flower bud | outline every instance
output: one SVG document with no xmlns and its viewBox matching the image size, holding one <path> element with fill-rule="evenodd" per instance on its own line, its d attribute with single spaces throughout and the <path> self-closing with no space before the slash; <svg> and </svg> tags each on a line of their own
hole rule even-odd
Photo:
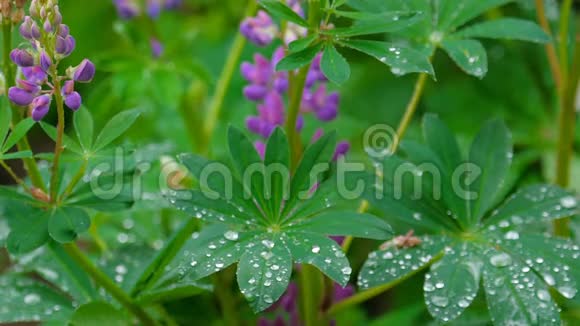
<svg viewBox="0 0 580 326">
<path fill-rule="evenodd" d="M 43 25 L 44 30 L 48 33 L 52 33 L 53 31 L 53 26 L 49 20 L 48 19 L 46 20 L 45 21 Z"/>
<path fill-rule="evenodd" d="M 73 68 L 69 68 L 68 73 L 70 78 L 78 82 L 85 83 L 91 82 L 94 77 L 95 73 L 95 67 L 93 63 L 88 59 L 84 59 L 78 66 Z"/>
<path fill-rule="evenodd" d="M 68 80 L 64 82 L 63 89 L 62 88 L 63 95 L 67 95 L 72 93 L 74 90 L 74 81 L 72 80 Z"/>
<path fill-rule="evenodd" d="M 45 117 L 49 110 L 51 101 L 51 96 L 47 95 L 42 95 L 35 98 L 34 99 L 31 104 L 31 115 L 34 121 L 39 121 L 43 119 Z"/>
<path fill-rule="evenodd" d="M 134 0 L 114 0 L 114 3 L 117 9 L 117 11 L 119 15 L 122 19 L 130 19 L 140 14 L 140 8 L 138 3 Z"/>
<path fill-rule="evenodd" d="M 29 10 L 30 15 L 35 18 L 40 18 L 40 14 L 39 12 L 40 8 L 38 2 L 38 0 L 32 0 Z"/>
<path fill-rule="evenodd" d="M 41 91 L 41 87 L 35 83 L 26 80 L 22 80 L 21 79 L 17 80 L 18 87 L 34 95 L 36 95 Z"/>
<path fill-rule="evenodd" d="M 82 104 L 82 99 L 79 93 L 75 91 L 73 91 L 73 92 L 67 95 L 65 95 L 65 105 L 69 108 L 74 111 L 78 110 Z"/>
<path fill-rule="evenodd" d="M 68 56 L 74 51 L 76 44 L 75 38 L 69 35 L 64 38 L 60 36 L 56 36 L 56 52 L 60 55 L 64 56 Z"/>
<path fill-rule="evenodd" d="M 17 105 L 22 106 L 26 106 L 30 104 L 34 99 L 35 95 L 23 89 L 16 87 L 11 87 L 8 92 L 8 96 L 10 100 L 10 101 Z"/>
<path fill-rule="evenodd" d="M 40 58 L 40 66 L 45 72 L 49 72 L 48 71 L 52 65 L 52 61 L 50 57 L 47 53 L 47 52 L 43 50 L 41 53 Z"/>
<path fill-rule="evenodd" d="M 25 50 L 21 49 L 15 49 L 11 51 L 10 56 L 11 60 L 17 65 L 21 67 L 29 67 L 34 66 L 34 57 L 29 53 Z"/>
<path fill-rule="evenodd" d="M 33 66 L 35 67 L 30 67 L 22 68 L 22 73 L 25 77 L 27 81 L 34 83 L 38 85 L 42 84 L 46 81 L 47 77 L 47 75 L 45 71 L 39 66 Z"/>
<path fill-rule="evenodd" d="M 65 24 L 60 24 L 58 27 L 58 36 L 59 36 L 66 39 L 66 37 L 70 35 L 70 31 L 69 27 Z"/>
</svg>

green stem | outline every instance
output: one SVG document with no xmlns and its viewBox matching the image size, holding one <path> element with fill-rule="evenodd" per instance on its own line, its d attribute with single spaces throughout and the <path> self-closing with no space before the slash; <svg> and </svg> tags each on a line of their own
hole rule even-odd
<svg viewBox="0 0 580 326">
<path fill-rule="evenodd" d="M 558 88 L 560 90 L 561 77 L 560 66 L 557 55 L 555 47 L 553 42 L 550 42 L 545 45 L 545 47 L 550 67 L 554 81 Z M 535 0 L 536 9 L 538 22 L 544 30 L 548 35 L 552 36 L 552 34 L 548 19 L 547 20 L 544 3 L 544 0 Z"/>
<path fill-rule="evenodd" d="M 142 275 L 131 292 L 131 296 L 135 297 L 159 279 L 165 272 L 165 268 L 179 252 L 183 246 L 191 236 L 191 235 L 198 227 L 198 220 L 195 218 L 190 218 L 173 237 L 156 257 L 159 259 L 154 259 Z"/>
<path fill-rule="evenodd" d="M 286 126 L 286 131 L 289 141 L 291 149 L 291 164 L 293 170 L 298 163 L 301 155 L 302 147 L 300 138 L 296 128 L 298 118 L 304 89 L 310 65 L 307 65 L 299 70 L 298 74 L 291 79 L 291 86 L 292 94 L 289 105 Z"/>
<path fill-rule="evenodd" d="M 213 282 L 216 298 L 217 296 L 224 320 L 225 325 L 232 326 L 237 326 L 241 324 L 240 320 L 238 318 L 238 311 L 235 300 L 231 294 L 230 288 L 232 281 L 232 277 L 229 275 L 235 275 L 235 271 L 233 274 L 231 269 L 228 269 L 219 273 L 218 273 L 213 276 Z"/>
<path fill-rule="evenodd" d="M 57 203 L 58 199 L 59 164 L 61 155 L 64 149 L 63 146 L 63 142 L 65 123 L 65 114 L 60 82 L 56 68 L 56 64 L 52 66 L 52 81 L 54 85 L 54 95 L 56 103 L 58 119 L 57 124 L 57 136 L 55 146 L 53 163 L 51 172 L 50 187 L 50 198 L 52 203 Z"/>
<path fill-rule="evenodd" d="M 322 302 L 322 295 L 324 292 L 324 283 L 322 274 L 314 267 L 310 265 L 302 264 L 301 266 L 299 282 L 300 288 L 300 309 L 302 317 L 302 320 L 305 326 L 314 326 L 319 325 L 321 319 L 320 310 Z"/>
<path fill-rule="evenodd" d="M 569 34 L 570 20 L 572 4 L 572 0 L 564 0 L 561 7 L 560 23 L 559 28 L 559 46 L 560 64 L 562 76 L 561 76 L 564 81 L 567 81 L 568 77 L 569 69 L 569 58 L 568 53 L 569 47 Z"/>
<path fill-rule="evenodd" d="M 8 94 L 9 88 L 15 85 L 15 74 L 10 61 L 10 52 L 12 48 L 12 26 L 9 19 L 5 19 L 3 23 L 3 67 L 5 78 L 5 94 Z M 33 186 L 44 191 L 46 188 L 43 181 L 36 162 L 33 158 L 24 158 L 23 162 Z M 9 101 L 12 112 L 12 124 L 14 126 L 20 122 L 22 118 L 22 110 Z M 25 134 L 17 144 L 18 151 L 30 151 L 31 149 L 26 135 Z"/>
<path fill-rule="evenodd" d="M 132 299 L 105 274 L 94 265 L 75 244 L 63 244 L 65 250 L 75 262 L 81 266 L 91 277 L 95 282 L 101 286 L 125 308 L 137 317 L 142 324 L 146 326 L 153 326 L 157 324 L 141 307 L 133 302 Z"/>
<path fill-rule="evenodd" d="M 428 75 L 425 73 L 421 73 L 418 78 L 415 84 L 414 91 L 411 99 L 406 108 L 405 113 L 401 122 L 397 130 L 397 134 L 395 138 L 391 147 L 391 153 L 395 153 L 398 148 L 399 144 L 412 120 L 417 108 L 424 91 L 425 86 Z"/>
<path fill-rule="evenodd" d="M 207 96 L 207 87 L 203 82 L 196 80 L 191 85 L 187 93 L 182 98 L 179 107 L 182 119 L 187 131 L 193 151 L 199 151 L 202 144 L 201 140 L 204 139 L 202 115 L 202 109 Z"/>
<path fill-rule="evenodd" d="M 358 293 L 353 296 L 346 299 L 335 304 L 328 310 L 327 315 L 332 316 L 346 309 L 359 304 L 375 297 L 395 287 L 423 270 L 424 270 L 440 259 L 445 255 L 441 252 L 425 265 L 415 270 L 401 278 L 395 280 L 389 283 L 372 288 Z"/>
<path fill-rule="evenodd" d="M 245 37 L 242 34 L 238 33 L 229 52 L 229 55 L 217 84 L 216 89 L 208 109 L 204 131 L 204 138 L 202 141 L 203 146 L 200 148 L 200 152 L 205 153 L 209 150 L 213 133 L 219 119 L 227 91 L 237 67 L 238 62 L 242 54 L 246 41 Z M 248 0 L 246 11 L 244 17 L 251 16 L 253 15 L 257 8 L 258 3 L 254 0 Z"/>
<path fill-rule="evenodd" d="M 30 192 L 30 190 L 21 178 L 19 178 L 17 174 L 13 171 L 11 167 L 2 160 L 0 160 L 0 165 L 10 176 L 15 182 L 21 186 L 22 186 L 25 191 Z"/>
</svg>

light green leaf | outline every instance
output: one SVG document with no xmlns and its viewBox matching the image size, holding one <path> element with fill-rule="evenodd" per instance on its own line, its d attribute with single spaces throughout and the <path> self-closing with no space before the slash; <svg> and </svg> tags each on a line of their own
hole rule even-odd
<svg viewBox="0 0 580 326">
<path fill-rule="evenodd" d="M 534 223 L 549 222 L 555 219 L 572 216 L 579 213 L 579 207 L 578 200 L 573 193 L 564 190 L 558 187 L 550 185 L 534 185 L 520 189 L 517 193 L 513 195 L 501 206 L 496 210 L 485 223 L 487 225 L 513 225 L 517 227 Z"/>
<path fill-rule="evenodd" d="M 288 71 L 298 69 L 303 67 L 311 63 L 322 48 L 322 44 L 318 43 L 313 45 L 298 52 L 291 53 L 280 61 L 277 65 L 276 68 L 277 71 Z"/>
<path fill-rule="evenodd" d="M 116 308 L 105 302 L 92 302 L 81 306 L 75 311 L 70 321 L 70 326 L 100 326 L 104 325 L 111 326 L 124 326 L 130 324 L 130 321 L 128 320 L 126 315 Z"/>
<path fill-rule="evenodd" d="M 248 301 L 255 313 L 260 312 L 271 306 L 274 303 L 284 294 L 288 286 L 292 272 L 292 257 L 289 250 L 281 239 L 277 238 L 263 238 L 247 249 L 240 259 L 237 270 L 237 278 L 240 289 Z"/>
<path fill-rule="evenodd" d="M 0 160 L 11 160 L 18 159 L 31 158 L 33 157 L 33 153 L 31 151 L 27 150 L 27 151 L 14 152 L 1 155 L 0 156 Z"/>
<path fill-rule="evenodd" d="M 252 217 L 243 211 L 241 211 L 234 205 L 224 199 L 218 198 L 208 198 L 203 192 L 195 190 L 191 191 L 183 190 L 185 191 L 171 192 L 165 195 L 172 205 L 179 210 L 191 217 L 198 218 L 211 223 L 223 223 L 244 225 L 247 223 L 251 223 Z"/>
<path fill-rule="evenodd" d="M 438 259 L 443 255 L 443 249 L 447 246 L 451 245 L 451 241 L 445 237 L 441 236 L 424 236 L 420 237 L 421 243 L 414 247 L 406 248 L 399 248 L 394 241 L 388 242 L 381 246 L 380 250 L 372 252 L 363 266 L 358 278 L 358 284 L 360 288 L 367 289 L 390 283 L 400 279 L 406 279 L 422 270 Z"/>
<path fill-rule="evenodd" d="M 505 124 L 499 120 L 492 120 L 484 125 L 482 129 L 478 134 L 472 144 L 468 160 L 472 164 L 476 166 L 481 173 L 469 187 L 470 191 L 474 193 L 476 200 L 467 202 L 471 205 L 471 215 L 470 222 L 477 223 L 497 200 L 497 196 L 508 173 L 511 163 L 513 155 L 513 146 L 510 132 Z"/>
<path fill-rule="evenodd" d="M 478 293 L 481 271 L 483 263 L 476 256 L 476 248 L 466 243 L 464 243 L 447 250 L 443 258 L 432 266 L 430 272 L 426 274 L 424 286 L 425 301 L 428 309 L 432 316 L 443 322 L 448 322 L 453 320 L 460 316 L 467 307 L 471 304 Z"/>
<path fill-rule="evenodd" d="M 539 25 L 530 21 L 512 18 L 503 18 L 484 22 L 470 26 L 461 30 L 453 35 L 457 37 L 468 38 L 483 38 L 506 39 L 526 41 L 538 43 L 545 43 L 550 42 L 550 38 Z"/>
<path fill-rule="evenodd" d="M 65 133 L 63 136 L 63 142 L 64 148 L 78 154 L 83 154 L 83 151 L 79 144 L 67 135 Z M 56 141 L 57 135 L 57 129 L 53 126 L 49 124 L 42 122 L 40 122 L 41 127 L 50 138 L 54 141 Z"/>
<path fill-rule="evenodd" d="M 381 62 L 391 67 L 392 72 L 396 75 L 403 75 L 409 73 L 420 72 L 434 75 L 434 71 L 427 55 L 425 55 L 418 51 L 391 43 L 378 41 L 356 40 L 341 40 L 340 44 L 366 54 L 375 58 Z"/>
<path fill-rule="evenodd" d="M 484 264 L 483 275 L 487 303 L 494 325 L 518 324 L 525 325 L 561 325 L 558 308 L 552 299 L 548 289 L 540 279 L 531 269 L 515 260 L 505 253 L 492 251 L 488 262 Z"/>
<path fill-rule="evenodd" d="M 462 70 L 468 74 L 482 79 L 487 73 L 488 69 L 487 54 L 485 49 L 480 42 L 473 40 L 465 39 L 467 40 L 445 40 L 441 43 L 442 47 L 453 60 Z"/>
<path fill-rule="evenodd" d="M 130 128 L 135 122 L 142 112 L 138 109 L 134 109 L 122 112 L 113 117 L 105 126 L 97 137 L 93 147 L 94 150 L 97 151 L 105 147 L 111 143 L 115 140 Z"/>
<path fill-rule="evenodd" d="M 515 0 L 442 0 L 437 14 L 439 19 L 439 28 L 440 28 L 446 31 L 452 30 L 470 21 L 492 9 L 514 1 Z"/>
<path fill-rule="evenodd" d="M 74 241 L 80 233 L 87 231 L 90 225 L 90 219 L 87 213 L 81 208 L 63 207 L 55 210 L 50 216 L 48 223 L 48 231 L 51 237 L 58 242 L 62 243 L 66 243 Z"/>
<path fill-rule="evenodd" d="M 309 27 L 308 22 L 281 1 L 279 0 L 259 0 L 259 4 L 271 14 L 275 17 L 281 20 L 286 20 L 294 23 L 304 27 Z"/>
<path fill-rule="evenodd" d="M 340 85 L 347 81 L 350 77 L 351 72 L 350 67 L 348 63 L 344 57 L 340 54 L 332 44 L 330 44 L 325 47 L 321 62 L 321 68 L 325 76 L 331 81 L 335 83 Z"/>
<path fill-rule="evenodd" d="M 0 144 L 3 144 L 5 140 L 11 125 L 12 119 L 12 112 L 10 107 L 7 103 L 6 98 L 2 98 L 0 103 L 2 104 L 0 107 Z"/>
<path fill-rule="evenodd" d="M 386 240 L 392 236 L 392 230 L 389 224 L 373 215 L 349 212 L 327 212 L 293 224 L 287 229 L 333 236 L 351 236 L 369 239 Z"/>
<path fill-rule="evenodd" d="M 293 258 L 296 263 L 309 264 L 314 266 L 330 278 L 345 288 L 350 279 L 352 270 L 348 260 L 342 249 L 337 242 L 327 237 L 315 233 L 297 232 L 291 232 L 286 234 L 288 237 L 286 243 L 291 253 Z"/>
<path fill-rule="evenodd" d="M 351 37 L 365 35 L 379 34 L 393 32 L 401 30 L 413 25 L 423 19 L 425 15 L 415 12 L 388 12 L 370 15 L 365 13 L 338 11 L 336 15 L 357 20 L 352 26 L 335 28 L 321 31 L 321 33 L 338 37 Z"/>
<path fill-rule="evenodd" d="M 0 323 L 38 322 L 43 321 L 59 321 L 66 320 L 68 316 L 72 313 L 72 304 L 69 299 L 40 282 L 22 275 L 6 274 L 0 277 L 0 294 Z"/>
<path fill-rule="evenodd" d="M 20 255 L 28 253 L 44 245 L 50 238 L 48 232 L 48 223 L 49 213 L 41 209 L 35 209 L 25 215 L 27 219 L 21 218 L 14 219 L 14 222 L 11 226 L 11 231 L 7 238 L 6 245 L 9 252 L 14 255 Z"/>
<path fill-rule="evenodd" d="M 87 107 L 81 107 L 74 115 L 74 128 L 79 142 L 83 149 L 84 149 L 88 152 L 91 148 L 93 140 L 94 126 L 93 119 L 91 114 Z"/>
<path fill-rule="evenodd" d="M 300 38 L 292 42 L 288 45 L 288 49 L 292 52 L 296 52 L 301 51 L 307 48 L 308 47 L 318 39 L 318 35 L 316 34 L 311 34 L 313 35 L 308 35 L 304 38 Z"/>
<path fill-rule="evenodd" d="M 1 153 L 3 153 L 9 150 L 21 140 L 25 135 L 32 127 L 36 123 L 30 118 L 26 118 L 28 119 L 23 120 L 16 125 L 12 130 L 2 147 Z"/>
</svg>

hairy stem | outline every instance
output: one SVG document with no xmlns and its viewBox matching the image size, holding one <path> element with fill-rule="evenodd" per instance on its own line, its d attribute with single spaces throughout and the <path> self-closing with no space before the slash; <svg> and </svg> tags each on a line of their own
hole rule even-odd
<svg viewBox="0 0 580 326">
<path fill-rule="evenodd" d="M 59 202 L 67 198 L 72 192 L 77 184 L 78 184 L 85 174 L 88 164 L 88 160 L 85 159 L 77 172 L 73 177 L 70 182 L 61 196 L 59 200 Z"/>
<path fill-rule="evenodd" d="M 291 165 L 293 170 L 296 166 L 300 158 L 302 150 L 302 146 L 299 134 L 296 128 L 305 85 L 310 65 L 307 65 L 299 70 L 296 76 L 291 79 L 291 87 L 292 93 L 288 109 L 286 125 L 286 131 L 289 141 L 291 149 Z"/>
<path fill-rule="evenodd" d="M 444 256 L 443 252 L 433 258 L 430 262 L 423 266 L 411 272 L 403 277 L 386 284 L 375 287 L 358 293 L 351 297 L 350 297 L 331 306 L 327 313 L 328 316 L 332 316 L 344 310 L 357 305 L 373 298 L 395 287 L 420 272 L 424 270 L 440 259 Z"/>
<path fill-rule="evenodd" d="M 52 203 L 57 203 L 58 199 L 59 164 L 61 155 L 64 149 L 63 146 L 63 141 L 65 125 L 65 117 L 63 97 L 62 98 L 60 80 L 58 80 L 58 74 L 56 69 L 56 65 L 53 65 L 52 70 L 52 80 L 54 84 L 54 95 L 56 103 L 58 119 L 57 126 L 57 134 L 52 168 L 51 172 L 50 187 L 50 198 Z"/>
<path fill-rule="evenodd" d="M 229 87 L 246 43 L 245 37 L 240 33 L 238 33 L 235 38 L 229 53 L 229 55 L 219 79 L 217 83 L 215 92 L 210 103 L 207 113 L 204 131 L 204 138 L 199 152 L 205 153 L 208 151 L 210 146 L 213 133 L 219 119 L 227 91 Z M 257 1 L 253 0 L 248 0 L 246 11 L 244 17 L 253 15 L 257 8 Z"/>
<path fill-rule="evenodd" d="M 142 324 L 146 326 L 153 326 L 157 324 L 140 306 L 134 303 L 130 297 L 105 274 L 94 265 L 75 244 L 65 244 L 64 249 L 76 263 L 80 265 L 85 271 L 95 282 L 101 286 L 125 308 L 137 317 Z"/>
<path fill-rule="evenodd" d="M 561 75 L 560 66 L 557 55 L 555 46 L 553 42 L 548 42 L 545 46 L 546 51 L 548 60 L 554 81 L 559 89 L 561 88 Z M 544 30 L 548 35 L 552 36 L 551 29 L 545 13 L 544 0 L 535 0 L 536 9 L 538 22 Z"/>
<path fill-rule="evenodd" d="M 415 84 L 414 91 L 410 101 L 407 106 L 402 120 L 397 130 L 396 136 L 391 147 L 391 153 L 393 153 L 397 150 L 401 140 L 404 136 L 404 135 L 412 120 L 424 91 L 425 86 L 428 75 L 425 73 L 420 73 L 418 78 Z"/>
<path fill-rule="evenodd" d="M 5 77 L 5 94 L 8 94 L 9 88 L 15 85 L 15 73 L 10 61 L 10 53 L 12 46 L 12 26 L 10 20 L 6 19 L 3 23 L 3 70 Z M 46 189 L 36 162 L 32 157 L 23 159 L 24 166 L 34 187 L 44 190 Z M 9 101 L 12 112 L 12 125 L 14 126 L 22 120 L 22 110 Z M 31 149 L 26 135 L 25 134 L 17 144 L 18 151 L 28 151 Z"/>
</svg>

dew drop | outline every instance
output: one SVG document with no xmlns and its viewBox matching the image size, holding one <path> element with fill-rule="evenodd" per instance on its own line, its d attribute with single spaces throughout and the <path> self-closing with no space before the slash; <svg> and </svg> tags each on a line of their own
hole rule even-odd
<svg viewBox="0 0 580 326">
<path fill-rule="evenodd" d="M 469 302 L 467 300 L 461 299 L 463 300 L 461 300 L 456 304 L 461 308 L 467 308 L 469 306 Z"/>
<path fill-rule="evenodd" d="M 549 295 L 548 291 L 541 289 L 543 290 L 538 290 L 537 293 L 538 298 L 543 301 L 547 301 L 550 300 L 550 293 Z"/>
<path fill-rule="evenodd" d="M 239 236 L 238 232 L 232 231 L 227 231 L 224 235 L 224 236 L 227 240 L 234 241 L 238 240 Z"/>
<path fill-rule="evenodd" d="M 314 253 L 317 254 L 319 253 L 321 248 L 320 247 L 315 245 L 316 246 L 313 246 L 311 250 L 313 254 Z"/>
<path fill-rule="evenodd" d="M 515 231 L 510 231 L 505 234 L 505 239 L 508 240 L 515 240 L 519 239 L 519 233 Z"/>
<path fill-rule="evenodd" d="M 512 260 L 511 256 L 506 253 L 500 253 L 495 255 L 490 258 L 490 263 L 494 266 L 499 267 L 503 267 L 507 266 L 511 264 Z"/>
<path fill-rule="evenodd" d="M 441 296 L 433 296 L 431 300 L 432 304 L 438 307 L 445 307 L 449 304 L 449 300 L 447 297 Z"/>
<path fill-rule="evenodd" d="M 577 200 L 573 197 L 569 196 L 569 197 L 562 198 L 560 202 L 563 207 L 569 209 L 574 207 L 577 206 Z"/>
<path fill-rule="evenodd" d="M 40 302 L 40 297 L 38 294 L 32 293 L 31 294 L 27 294 L 24 298 L 24 303 L 29 305 L 36 304 Z"/>
<path fill-rule="evenodd" d="M 350 267 L 345 267 L 341 269 L 342 273 L 346 275 L 350 275 L 352 272 L 352 268 Z"/>
<path fill-rule="evenodd" d="M 577 293 L 577 289 L 573 288 L 574 287 L 563 286 L 558 288 L 558 292 L 560 292 L 565 298 L 570 299 L 574 298 Z"/>
</svg>

